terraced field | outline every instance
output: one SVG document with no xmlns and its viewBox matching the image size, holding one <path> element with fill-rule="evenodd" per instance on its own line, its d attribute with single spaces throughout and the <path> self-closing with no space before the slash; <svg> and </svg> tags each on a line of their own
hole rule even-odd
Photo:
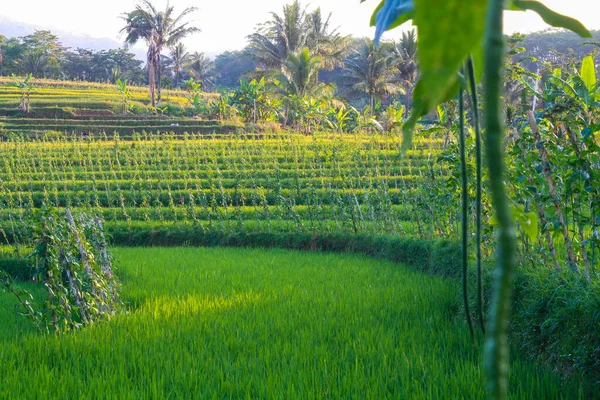
<svg viewBox="0 0 600 400">
<path fill-rule="evenodd" d="M 293 232 L 414 233 L 417 225 L 437 217 L 434 213 L 415 217 L 415 207 L 420 207 L 413 199 L 413 193 L 420 193 L 419 186 L 431 169 L 429 159 L 436 156 L 437 141 L 424 142 L 421 149 L 410 151 L 401 161 L 398 139 L 381 137 L 321 135 L 310 137 L 298 135 L 277 135 L 257 139 L 251 136 L 231 137 L 194 135 L 182 138 L 149 135 L 132 141 L 106 141 L 77 137 L 60 141 L 9 141 L 0 144 L 2 154 L 0 178 L 1 225 L 7 235 L 18 231 L 19 221 L 42 205 L 92 210 L 104 216 L 108 224 L 182 224 L 196 227 L 201 230 L 282 231 Z"/>
<path fill-rule="evenodd" d="M 219 121 L 203 121 L 185 116 L 185 108 L 191 106 L 185 91 L 164 91 L 164 104 L 176 117 L 165 116 L 161 109 L 153 110 L 149 107 L 150 100 L 146 88 L 130 87 L 132 95 L 128 102 L 141 114 L 122 114 L 123 105 L 121 96 L 114 85 L 55 81 L 34 80 L 35 87 L 30 95 L 31 112 L 26 114 L 17 109 L 21 96 L 21 91 L 17 88 L 9 86 L 10 79 L 0 77 L 0 136 L 5 138 L 12 135 L 20 135 L 40 137 L 49 134 L 56 136 L 58 132 L 83 135 L 102 134 L 113 137 L 115 133 L 124 138 L 129 138 L 136 132 L 159 133 L 159 132 L 207 134 L 216 133 L 231 133 L 244 128 L 243 124 Z M 202 98 L 209 103 L 216 95 L 203 93 Z"/>
</svg>

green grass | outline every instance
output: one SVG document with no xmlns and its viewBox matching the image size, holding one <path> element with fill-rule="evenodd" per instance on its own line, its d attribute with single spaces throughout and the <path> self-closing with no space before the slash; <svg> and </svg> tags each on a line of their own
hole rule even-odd
<svg viewBox="0 0 600 400">
<path fill-rule="evenodd" d="M 243 398 L 472 399 L 484 397 L 480 349 L 471 345 L 465 323 L 453 318 L 459 307 L 457 282 L 429 277 L 394 264 L 357 256 L 290 252 L 279 250 L 211 249 L 172 248 L 122 249 L 115 250 L 116 264 L 123 282 L 123 297 L 130 311 L 109 322 L 59 337 L 40 337 L 32 333 L 23 337 L 23 324 L 3 323 L 0 328 L 0 399 L 44 398 Z M 536 365 L 513 360 L 512 379 L 512 398 L 525 399 L 577 398 L 576 383 L 570 382 L 561 387 L 560 379 L 549 372 L 538 370 Z M 0 294 L 0 317 L 14 314 L 10 299 Z"/>
</svg>

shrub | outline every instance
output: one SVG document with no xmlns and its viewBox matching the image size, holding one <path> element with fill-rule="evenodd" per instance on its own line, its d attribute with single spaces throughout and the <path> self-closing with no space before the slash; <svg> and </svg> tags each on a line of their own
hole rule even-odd
<svg viewBox="0 0 600 400">
<path fill-rule="evenodd" d="M 14 294 L 23 308 L 23 313 L 34 322 L 39 331 L 59 331 L 75 329 L 109 317 L 116 313 L 119 303 L 117 292 L 118 284 L 113 272 L 110 258 L 108 254 L 101 221 L 97 217 L 82 213 L 74 217 L 68 209 L 63 215 L 52 209 L 43 209 L 31 224 L 32 245 L 35 249 L 26 260 L 15 260 L 1 271 L 0 282 L 4 288 Z M 45 303 L 41 310 L 35 310 L 28 300 L 32 296 L 13 282 L 14 277 L 29 278 L 33 269 L 33 280 L 41 282 L 47 291 Z M 8 275 L 9 271 L 14 274 L 12 280 Z"/>
</svg>

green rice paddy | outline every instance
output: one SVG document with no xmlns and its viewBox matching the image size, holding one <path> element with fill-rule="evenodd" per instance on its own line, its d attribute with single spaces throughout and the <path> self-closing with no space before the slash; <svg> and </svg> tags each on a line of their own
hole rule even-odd
<svg viewBox="0 0 600 400">
<path fill-rule="evenodd" d="M 38 337 L 22 318 L 15 315 L 14 300 L 5 294 L 0 296 L 0 399 L 99 398 L 298 399 L 326 398 L 381 399 L 476 399 L 484 397 L 480 346 L 473 346 L 465 322 L 455 317 L 459 308 L 459 282 L 430 277 L 395 264 L 358 256 L 292 252 L 280 250 L 161 248 L 129 249 L 120 247 L 113 252 L 123 285 L 122 296 L 128 311 L 110 321 L 65 335 Z M 537 364 L 514 359 L 511 371 L 511 396 L 515 399 L 557 399 L 582 398 L 576 382 L 566 381 Z"/>
</svg>

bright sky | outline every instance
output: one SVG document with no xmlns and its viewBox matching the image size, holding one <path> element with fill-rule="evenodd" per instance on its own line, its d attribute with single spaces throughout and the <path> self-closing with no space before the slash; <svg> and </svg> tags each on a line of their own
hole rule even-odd
<svg viewBox="0 0 600 400">
<path fill-rule="evenodd" d="M 0 10 L 0 16 L 54 30 L 122 41 L 117 34 L 124 23 L 117 17 L 122 13 L 133 9 L 136 0 L 21 0 L 17 1 L 4 1 Z M 271 11 L 281 12 L 282 6 L 292 0 L 171 0 L 171 4 L 180 10 L 187 6 L 194 5 L 200 9 L 193 17 L 201 32 L 185 42 L 191 51 L 219 52 L 244 48 L 246 42 L 246 36 L 252 32 L 257 24 L 267 20 Z M 309 4 L 311 8 L 320 6 L 324 12 L 333 12 L 333 25 L 340 27 L 340 33 L 358 36 L 372 36 L 373 32 L 368 26 L 369 16 L 379 0 L 369 0 L 362 4 L 357 0 L 305 0 L 304 4 Z M 541 0 L 547 5 L 557 11 L 576 17 L 591 29 L 600 29 L 600 0 Z M 507 18 L 507 32 L 527 32 L 541 30 L 547 27 L 539 17 L 531 12 L 523 13 L 510 12 Z M 154 4 L 161 9 L 165 6 L 166 0 L 154 0 Z M 398 29 L 387 36 L 392 39 L 400 35 Z"/>
</svg>

